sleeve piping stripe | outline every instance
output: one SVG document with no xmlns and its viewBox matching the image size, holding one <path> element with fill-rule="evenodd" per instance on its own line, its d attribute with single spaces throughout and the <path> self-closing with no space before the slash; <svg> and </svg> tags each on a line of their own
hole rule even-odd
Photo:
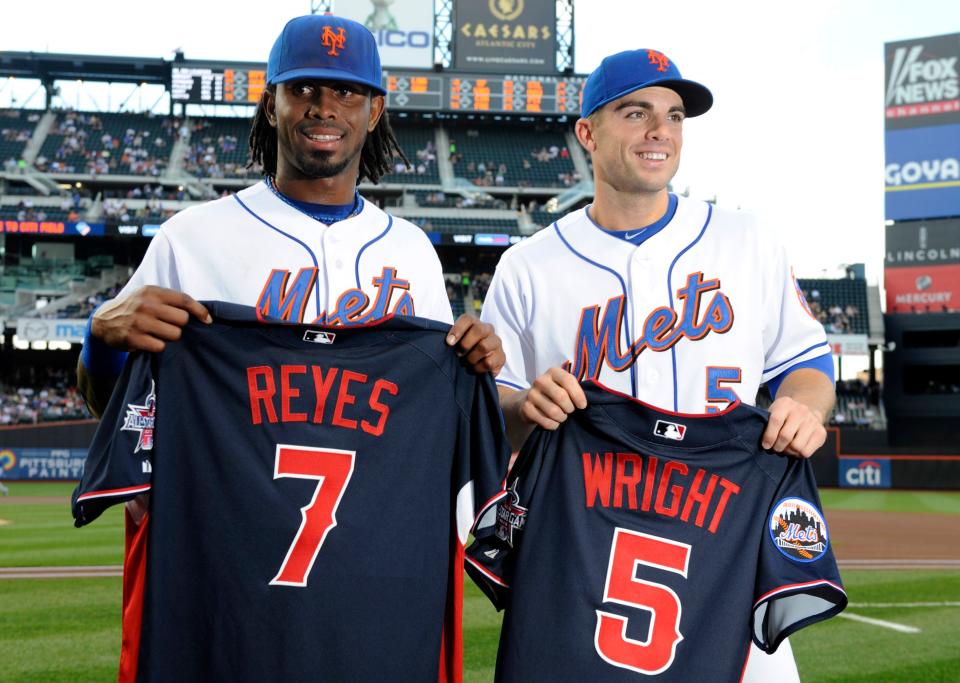
<svg viewBox="0 0 960 683">
<path fill-rule="evenodd" d="M 152 485 L 150 484 L 136 486 L 123 488 L 89 492 L 78 497 L 77 502 L 81 502 L 89 500 L 106 497 L 112 497 L 126 495 L 133 493 L 142 493 L 151 490 Z"/>
<path fill-rule="evenodd" d="M 500 379 L 495 379 L 495 384 L 501 385 L 518 390 L 519 391 L 524 391 L 528 387 L 523 387 L 517 384 Z"/>
<path fill-rule="evenodd" d="M 508 584 L 500 578 L 478 563 L 468 555 L 464 557 L 473 567 L 487 578 L 497 584 L 505 588 L 510 588 L 509 584 Z"/>
<path fill-rule="evenodd" d="M 781 593 L 792 592 L 801 592 L 801 589 L 809 588 L 819 586 L 828 586 L 840 592 L 841 594 L 846 595 L 844 589 L 840 586 L 828 580 L 819 580 L 803 583 L 785 585 L 772 590 L 760 597 L 754 604 L 754 609 L 762 603 Z"/>
<path fill-rule="evenodd" d="M 821 346 L 829 348 L 829 343 L 825 341 L 811 346 L 790 358 L 769 368 L 765 368 L 763 371 L 764 374 L 771 372 L 791 362 L 813 350 Z"/>
</svg>

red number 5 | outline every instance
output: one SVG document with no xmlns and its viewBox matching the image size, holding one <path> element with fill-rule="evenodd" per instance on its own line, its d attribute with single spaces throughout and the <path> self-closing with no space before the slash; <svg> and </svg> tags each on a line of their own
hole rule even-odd
<svg viewBox="0 0 960 683">
<path fill-rule="evenodd" d="M 595 644 L 598 654 L 610 664 L 648 675 L 658 674 L 669 668 L 674 659 L 677 645 L 684 638 L 678 630 L 682 608 L 678 595 L 667 585 L 636 579 L 637 564 L 641 564 L 679 574 L 686 579 L 691 546 L 660 537 L 617 528 L 614 535 L 603 597 L 604 601 L 650 611 L 650 622 L 647 639 L 643 642 L 626 636 L 627 619 L 618 615 L 598 610 Z"/>
<path fill-rule="evenodd" d="M 277 575 L 270 581 L 270 585 L 306 586 L 308 576 L 321 546 L 330 530 L 337 525 L 335 513 L 353 471 L 355 452 L 335 449 L 284 445 L 278 443 L 276 451 L 274 479 L 288 477 L 319 480 L 311 501 L 301 509 L 302 521 Z"/>
</svg>

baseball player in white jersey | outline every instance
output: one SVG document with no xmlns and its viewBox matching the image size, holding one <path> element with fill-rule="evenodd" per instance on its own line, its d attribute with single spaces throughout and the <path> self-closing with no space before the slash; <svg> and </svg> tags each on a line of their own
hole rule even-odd
<svg viewBox="0 0 960 683">
<path fill-rule="evenodd" d="M 577 381 L 590 378 L 665 410 L 700 414 L 720 409 L 737 399 L 753 404 L 760 384 L 766 383 L 775 397 L 762 446 L 808 458 L 826 440 L 823 422 L 834 402 L 833 368 L 823 328 L 809 313 L 782 247 L 751 215 L 672 195 L 666 187 L 678 168 L 684 118 L 705 113 L 713 103 L 706 87 L 682 78 L 676 66 L 659 51 L 638 49 L 609 56 L 588 79 L 584 89 L 581 119 L 576 123 L 577 138 L 593 159 L 595 203 L 567 216 L 505 252 L 497 268 L 481 316 L 502 338 L 507 362 L 498 377 L 503 412 L 515 449 L 536 425 L 553 430 L 587 400 Z M 744 680 L 785 682 L 799 679 L 788 645 L 769 657 L 754 647 Z"/>
<path fill-rule="evenodd" d="M 310 15 L 288 21 L 269 56 L 266 89 L 256 111 L 250 141 L 252 161 L 263 166 L 265 180 L 237 194 L 185 210 L 166 222 L 153 240 L 140 266 L 119 295 L 99 308 L 91 318 L 78 370 L 79 384 L 95 414 L 105 406 L 126 350 L 161 351 L 165 342 L 177 339 L 190 316 L 209 321 L 209 313 L 197 300 L 218 300 L 255 306 L 263 317 L 332 324 L 363 323 L 395 312 L 454 323 L 439 260 L 426 235 L 414 225 L 387 214 L 358 195 L 357 182 L 364 176 L 375 182 L 391 167 L 394 155 L 403 157 L 386 116 L 380 61 L 374 36 L 359 23 L 328 15 Z M 501 345 L 491 326 L 464 315 L 452 327 L 448 339 L 477 371 L 498 371 L 504 360 Z"/>
</svg>

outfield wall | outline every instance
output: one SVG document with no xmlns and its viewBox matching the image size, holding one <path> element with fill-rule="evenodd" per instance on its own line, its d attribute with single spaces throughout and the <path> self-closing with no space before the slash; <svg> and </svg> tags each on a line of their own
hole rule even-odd
<svg viewBox="0 0 960 683">
<path fill-rule="evenodd" d="M 903 448 L 889 445 L 886 431 L 830 427 L 826 444 L 812 460 L 817 483 L 823 487 L 861 488 L 960 489 L 960 443 L 945 443 L 942 448 L 926 447 Z M 0 427 L 0 470 L 5 480 L 23 480 L 79 479 L 86 451 L 98 424 L 96 419 L 76 422 L 7 427 Z"/>
<path fill-rule="evenodd" d="M 825 445 L 814 457 L 812 461 L 818 485 L 822 487 L 897 489 L 960 489 L 960 443 L 946 442 L 940 447 L 923 446 L 909 447 L 890 446 L 887 431 L 830 427 Z"/>
</svg>

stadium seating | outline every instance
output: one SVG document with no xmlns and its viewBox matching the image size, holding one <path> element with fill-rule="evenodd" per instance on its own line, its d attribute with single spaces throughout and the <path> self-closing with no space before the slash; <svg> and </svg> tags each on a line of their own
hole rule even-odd
<svg viewBox="0 0 960 683">
<path fill-rule="evenodd" d="M 246 168 L 249 157 L 249 148 L 248 141 L 251 125 L 250 119 L 207 118 L 194 121 L 190 144 L 183 163 L 183 168 L 192 175 L 203 178 L 257 178 L 259 174 Z"/>
<path fill-rule="evenodd" d="M 395 120 L 390 123 L 400 145 L 411 164 L 411 168 L 405 169 L 402 162 L 398 161 L 393 172 L 384 175 L 380 183 L 398 183 L 414 185 L 435 184 L 441 183 L 437 166 L 435 143 L 435 129 L 431 126 L 402 123 Z"/>
<path fill-rule="evenodd" d="M 454 216 L 435 216 L 429 217 L 404 215 L 403 218 L 417 225 L 426 231 L 445 233 L 466 233 L 485 232 L 514 235 L 519 235 L 519 228 L 516 220 L 504 219 L 466 218 Z"/>
<path fill-rule="evenodd" d="M 824 326 L 828 333 L 839 334 L 868 334 L 867 303 L 867 294 L 866 281 L 858 279 L 798 279 L 798 282 L 813 313 Z"/>
<path fill-rule="evenodd" d="M 175 119 L 138 114 L 104 113 L 95 114 L 66 111 L 57 113 L 57 120 L 44 142 L 35 164 L 38 170 L 56 173 L 83 173 L 137 175 L 157 178 L 166 168 L 179 122 Z"/>
<path fill-rule="evenodd" d="M 481 127 L 453 127 L 448 130 L 455 174 L 481 186 L 536 187 L 567 187 L 579 181 L 563 133 L 513 129 L 502 127 L 495 128 Z"/>
<path fill-rule="evenodd" d="M 71 215 L 71 209 L 58 206 L 35 206 L 33 201 L 29 199 L 16 203 L 4 203 L 0 208 L 0 219 L 24 221 L 66 221 Z M 74 213 L 74 220 L 79 219 L 79 214 Z"/>
<path fill-rule="evenodd" d="M 88 419 L 92 417 L 88 411 L 84 401 L 76 388 L 76 381 L 72 373 L 50 369 L 37 369 L 45 376 L 32 382 L 21 381 L 13 383 L 0 382 L 0 425 L 31 424 L 42 422 Z"/>
<path fill-rule="evenodd" d="M 33 131 L 42 115 L 41 111 L 27 110 L 0 110 L 0 162 L 5 170 L 13 170 L 20 159 L 24 149 L 30 140 Z"/>
<path fill-rule="evenodd" d="M 538 210 L 531 212 L 530 216 L 532 221 L 537 225 L 545 228 L 563 216 L 563 213 L 553 213 L 541 210 Z"/>
</svg>

